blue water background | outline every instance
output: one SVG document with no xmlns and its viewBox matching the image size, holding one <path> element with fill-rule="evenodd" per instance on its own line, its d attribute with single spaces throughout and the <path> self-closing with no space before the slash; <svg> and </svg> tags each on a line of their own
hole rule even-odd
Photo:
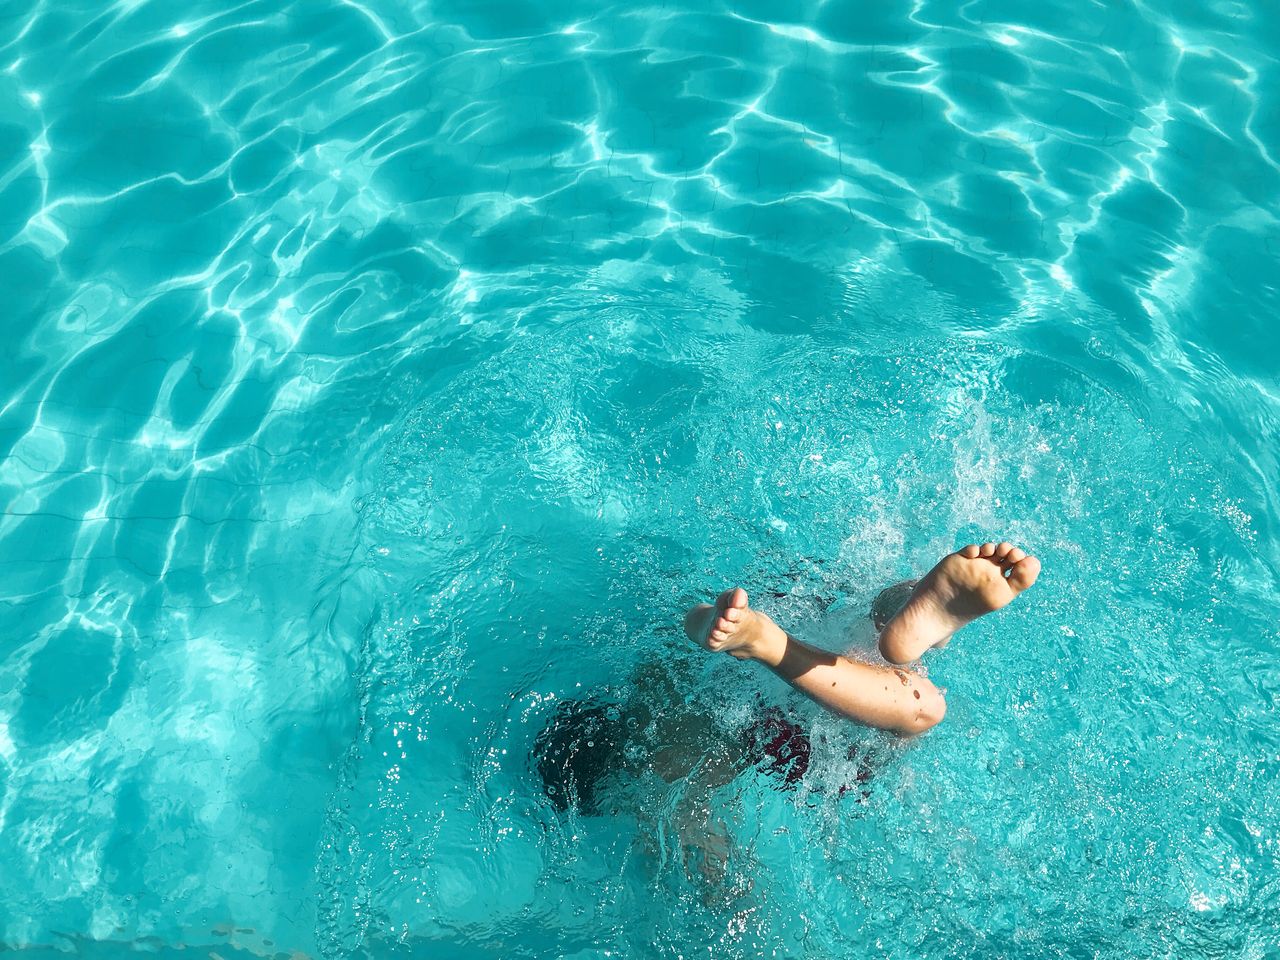
<svg viewBox="0 0 1280 960">
<path fill-rule="evenodd" d="M 1280 7 L 1260 2 L 670 4 L 603 8 L 574 0 L 184 4 L 8 1 L 0 20 L 0 944 L 29 953 L 363 956 L 1266 957 L 1280 946 L 1280 675 L 1277 647 L 1280 379 Z M 698 887 L 671 846 L 679 783 L 647 817 L 556 818 L 527 767 L 531 742 L 558 700 L 620 685 L 654 662 L 673 670 L 688 701 L 737 731 L 764 700 L 788 704 L 830 743 L 795 791 L 750 773 L 715 795 L 734 840 L 728 895 Z M 827 718 L 751 665 L 701 658 L 677 633 L 683 606 L 739 581 L 793 631 L 832 648 L 870 642 L 864 612 L 875 593 L 963 542 L 1014 538 L 1044 559 L 1036 590 L 928 660 L 950 703 L 944 725 L 907 747 Z M 866 800 L 837 796 L 852 744 L 880 757 Z"/>
</svg>

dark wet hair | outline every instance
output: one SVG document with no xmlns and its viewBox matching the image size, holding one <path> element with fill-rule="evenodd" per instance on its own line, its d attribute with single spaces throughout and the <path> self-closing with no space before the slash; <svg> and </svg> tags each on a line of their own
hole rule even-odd
<svg viewBox="0 0 1280 960">
<path fill-rule="evenodd" d="M 542 780 L 546 794 L 557 810 L 566 811 L 573 805 L 587 815 L 598 813 L 599 793 L 602 782 L 609 774 L 626 770 L 631 765 L 627 756 L 626 746 L 633 733 L 641 724 L 641 719 L 616 704 L 589 699 L 561 701 L 543 729 L 536 737 L 533 747 L 533 763 Z"/>
</svg>

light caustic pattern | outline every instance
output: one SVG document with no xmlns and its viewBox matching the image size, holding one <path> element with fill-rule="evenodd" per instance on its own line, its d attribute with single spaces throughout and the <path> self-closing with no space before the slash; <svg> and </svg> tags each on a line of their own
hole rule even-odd
<svg viewBox="0 0 1280 960">
<path fill-rule="evenodd" d="M 21 950 L 381 956 L 1268 956 L 1280 942 L 1277 530 L 1280 200 L 1280 14 L 1263 3 L 839 3 L 619 6 L 567 2 L 13 3 L 0 12 L 0 499 L 0 945 Z M 963 542 L 997 537 L 1020 541 L 1045 561 L 1043 581 L 1016 605 L 928 659 L 950 702 L 945 724 L 907 745 L 828 719 L 750 665 L 702 657 L 678 633 L 681 608 L 735 582 L 798 633 L 830 647 L 868 644 L 870 599 Z M 771 703 L 810 730 L 814 753 L 799 784 L 749 770 L 716 790 L 641 775 L 603 816 L 557 813 L 530 767 L 530 748 L 561 701 L 592 696 L 655 710 L 652 764 L 672 728 L 734 739 Z M 719 876 L 695 835 L 726 833 Z"/>
</svg>

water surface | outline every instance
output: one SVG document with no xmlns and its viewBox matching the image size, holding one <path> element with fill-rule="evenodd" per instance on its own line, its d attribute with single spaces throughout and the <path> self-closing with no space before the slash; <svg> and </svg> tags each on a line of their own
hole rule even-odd
<svg viewBox="0 0 1280 960">
<path fill-rule="evenodd" d="M 569 2 L 14 3 L 0 15 L 0 273 L 6 307 L 0 363 L 0 945 L 21 950 L 343 956 L 1264 957 L 1280 943 L 1277 490 L 1280 15 L 1263 3 L 806 3 L 611 7 Z M 929 659 L 930 677 L 949 690 L 947 722 L 910 746 L 832 720 L 751 665 L 702 658 L 677 631 L 682 607 L 737 582 L 796 633 L 833 648 L 871 642 L 865 611 L 877 592 L 966 541 L 1016 539 L 1044 560 L 1034 592 Z M 724 883 L 708 886 L 684 869 L 675 815 L 690 784 L 677 783 L 641 814 L 559 817 L 529 765 L 534 738 L 564 698 L 627 693 L 643 670 L 666 671 L 677 692 L 663 711 L 711 716 L 729 737 L 775 702 L 824 739 L 800 785 L 749 771 L 709 799 L 734 841 Z M 846 793 L 850 749 L 877 762 L 865 796 Z"/>
</svg>

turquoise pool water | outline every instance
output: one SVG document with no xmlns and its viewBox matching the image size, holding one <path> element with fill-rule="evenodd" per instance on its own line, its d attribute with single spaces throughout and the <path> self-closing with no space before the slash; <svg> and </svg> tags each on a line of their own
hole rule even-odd
<svg viewBox="0 0 1280 960">
<path fill-rule="evenodd" d="M 0 498 L 0 944 L 34 957 L 53 953 L 345 957 L 1273 957 L 1280 948 L 1280 725 L 1277 436 L 1280 419 L 1280 11 L 1265 2 L 669 4 L 604 8 L 581 2 L 11 3 L 0 14 Z M 701 656 L 677 632 L 682 607 L 738 581 L 794 632 L 831 647 L 870 643 L 869 600 L 961 543 L 993 537 L 1021 541 L 1045 562 L 1036 590 L 927 660 L 950 705 L 944 725 L 908 746 L 830 719 L 754 666 Z M 705 800 L 732 843 L 722 880 L 685 868 L 678 812 L 693 786 L 679 782 L 606 816 L 557 815 L 531 768 L 530 748 L 560 701 L 594 695 L 636 700 L 638 676 L 665 717 L 712 716 L 716 734 L 737 735 L 766 703 L 784 705 L 818 745 L 800 784 L 749 771 Z M 848 793 L 851 748 L 875 768 L 864 792 Z"/>
</svg>

